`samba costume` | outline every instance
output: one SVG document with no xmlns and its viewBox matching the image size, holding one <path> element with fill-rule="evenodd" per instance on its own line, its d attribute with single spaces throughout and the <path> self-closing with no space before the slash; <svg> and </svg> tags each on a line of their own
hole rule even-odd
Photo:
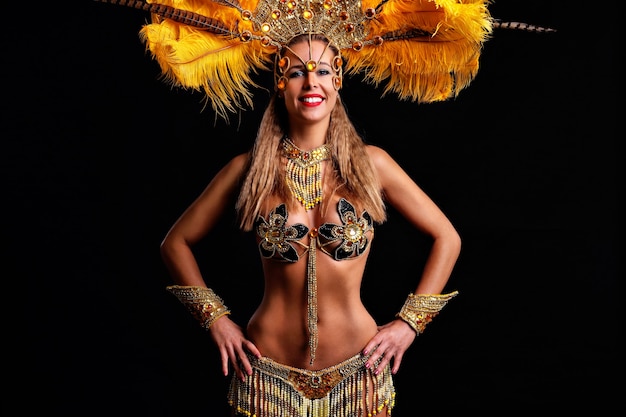
<svg viewBox="0 0 626 417">
<path fill-rule="evenodd" d="M 161 68 L 163 77 L 174 86 L 203 91 L 216 114 L 228 120 L 228 114 L 253 105 L 251 87 L 257 86 L 252 75 L 273 65 L 275 87 L 278 92 L 286 88 L 290 63 L 285 55 L 290 43 L 299 36 L 322 36 L 337 53 L 332 63 L 333 87 L 341 89 L 344 75 L 362 75 L 365 82 L 378 86 L 384 84 L 383 94 L 394 93 L 399 99 L 422 103 L 448 100 L 469 85 L 477 74 L 481 49 L 496 26 L 541 32 L 551 30 L 520 23 L 504 23 L 492 18 L 487 9 L 490 0 L 104 0 L 96 0 L 145 10 L 152 14 L 152 22 L 140 29 L 141 38 Z M 395 390 L 389 364 L 378 374 L 365 366 L 368 357 L 359 353 L 338 364 L 318 370 L 300 369 L 278 363 L 270 358 L 248 356 L 254 372 L 243 381 L 233 376 L 227 400 L 238 414 L 257 417 L 355 417 L 376 415 L 385 407 L 389 416 L 395 404 Z M 364 253 L 374 233 L 373 222 L 367 211 L 357 212 L 351 203 L 341 197 L 336 208 L 342 224 L 325 223 L 313 230 L 301 223 L 289 224 L 287 206 L 281 203 L 265 217 L 259 216 L 254 225 L 262 258 L 295 263 L 306 253 L 307 325 L 311 366 L 315 360 L 318 337 L 316 256 L 318 252 L 331 256 L 337 261 L 353 259 Z M 322 197 L 320 166 L 322 161 L 332 159 L 331 150 L 326 144 L 311 151 L 302 151 L 285 136 L 282 140 L 282 156 L 286 159 L 285 182 L 293 196 L 308 210 L 321 203 Z M 206 329 L 230 311 L 210 288 L 173 285 L 167 287 L 189 310 Z M 450 299 L 457 295 L 455 291 L 448 294 L 409 294 L 397 317 L 408 323 L 419 335 Z M 303 58 L 294 53 L 307 71 L 315 71 L 318 64 L 310 55 Z M 309 235 L 308 246 L 300 241 Z"/>
</svg>

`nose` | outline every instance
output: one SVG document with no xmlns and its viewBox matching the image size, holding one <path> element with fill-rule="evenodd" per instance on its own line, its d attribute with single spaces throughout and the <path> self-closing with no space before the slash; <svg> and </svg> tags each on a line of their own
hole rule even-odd
<svg viewBox="0 0 626 417">
<path fill-rule="evenodd" d="M 303 88 L 308 90 L 313 88 L 317 86 L 318 82 L 316 73 L 313 71 L 307 71 L 306 74 L 305 81 L 303 85 Z"/>
</svg>

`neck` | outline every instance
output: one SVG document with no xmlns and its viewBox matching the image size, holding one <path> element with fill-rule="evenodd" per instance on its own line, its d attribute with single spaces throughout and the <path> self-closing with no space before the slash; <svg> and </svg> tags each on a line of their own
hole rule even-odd
<svg viewBox="0 0 626 417">
<path fill-rule="evenodd" d="M 301 159 L 310 163 L 315 161 L 319 162 L 328 158 L 330 154 L 330 147 L 325 143 L 320 144 L 319 146 L 304 148 L 294 143 L 294 142 L 289 136 L 285 135 L 283 138 L 283 149 L 287 157 L 291 159 Z M 311 157 L 315 155 L 315 158 Z"/>
<path fill-rule="evenodd" d="M 307 151 L 321 146 L 327 142 L 328 125 L 321 126 L 320 124 L 306 126 L 302 126 L 302 124 L 297 124 L 298 128 L 290 128 L 286 136 L 292 141 L 292 143 L 301 149 Z"/>
</svg>

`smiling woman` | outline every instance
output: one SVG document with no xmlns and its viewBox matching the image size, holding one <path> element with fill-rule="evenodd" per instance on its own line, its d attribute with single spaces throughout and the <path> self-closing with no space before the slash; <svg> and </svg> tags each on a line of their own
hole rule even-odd
<svg viewBox="0 0 626 417">
<path fill-rule="evenodd" d="M 488 4 L 491 16 L 556 28 L 555 34 L 509 30 L 492 20 L 493 33 L 480 52 L 480 69 L 471 84 L 450 100 L 424 105 L 400 99 L 392 88 L 381 98 L 388 79 L 373 87 L 347 68 L 362 52 L 373 60 L 381 56 L 366 37 L 361 52 L 340 47 L 343 69 L 339 100 L 331 115 L 329 141 L 319 148 L 308 148 L 279 124 L 288 117 L 281 98 L 272 104 L 276 124 L 267 125 L 277 148 L 256 148 L 259 163 L 246 191 L 284 190 L 285 199 L 278 199 L 252 221 L 251 232 L 241 233 L 235 210 L 244 176 L 218 218 L 204 217 L 211 231 L 192 247 L 206 285 L 185 289 L 181 295 L 200 306 L 195 317 L 165 287 L 175 283 L 159 255 L 159 246 L 169 228 L 226 163 L 255 144 L 262 116 L 274 92 L 275 45 L 262 48 L 262 32 L 237 21 L 262 2 L 225 0 L 159 1 L 116 0 L 116 5 L 96 1 L 24 3 L 4 10 L 10 36 L 3 44 L 5 79 L 2 137 L 5 340 L 8 375 L 3 407 L 23 415 L 194 417 L 224 417 L 231 414 L 228 397 L 234 365 L 224 378 L 219 345 L 213 340 L 222 321 L 237 323 L 248 336 L 248 321 L 280 333 L 264 335 L 262 355 L 273 355 L 284 344 L 299 344 L 290 358 L 263 356 L 257 363 L 258 382 L 280 379 L 272 396 L 319 403 L 343 394 L 339 373 L 355 381 L 363 363 L 346 349 L 343 360 L 323 369 L 328 343 L 340 351 L 344 340 L 359 340 L 361 328 L 347 326 L 363 311 L 354 298 L 339 300 L 357 284 L 344 270 L 360 268 L 360 260 L 368 258 L 361 286 L 362 304 L 381 327 L 391 321 L 417 286 L 432 243 L 385 198 L 385 224 L 374 222 L 376 203 L 363 206 L 346 192 L 372 194 L 357 181 L 347 180 L 335 191 L 326 187 L 330 170 L 348 178 L 365 176 L 361 148 L 349 146 L 344 110 L 367 143 L 382 146 L 446 214 L 462 238 L 463 248 L 442 294 L 459 291 L 404 353 L 393 381 L 396 394 L 392 417 L 453 416 L 473 412 L 483 416 L 585 413 L 608 417 L 623 406 L 624 345 L 623 150 L 622 74 L 623 18 L 610 7 L 584 7 L 560 0 L 496 0 Z M 213 110 L 202 87 L 174 88 L 159 75 L 168 58 L 182 69 L 168 74 L 209 79 L 233 77 L 233 98 L 243 87 L 240 70 L 251 70 L 254 108 L 235 108 L 228 123 Z M 383 36 L 382 48 L 403 42 L 400 52 L 419 48 L 420 40 L 388 41 L 395 29 L 385 15 L 399 6 L 425 5 L 427 1 L 357 1 L 377 11 L 375 19 L 364 21 L 372 36 Z M 151 24 L 162 25 L 165 61 L 154 60 L 137 32 Z M 428 311 L 423 298 L 411 297 L 401 316 L 420 330 Z M 168 6 L 195 24 L 205 16 L 235 34 L 222 35 L 166 17 Z M 252 57 L 267 53 L 266 70 L 228 59 L 248 47 Z M 310 368 L 308 305 L 317 317 L 318 342 Z M 269 307 L 291 312 L 258 321 L 254 315 L 262 300 Z M 307 293 L 309 253 L 315 254 L 317 292 Z M 212 51 L 217 72 L 192 66 Z M 323 208 L 332 217 L 312 225 L 305 216 Z M 271 262 L 293 272 L 293 281 L 275 272 Z M 346 332 L 333 340 L 327 334 L 336 326 Z M 236 35 L 249 27 L 251 40 Z M 188 45 L 187 57 L 174 53 Z M 317 168 L 324 173 L 317 188 Z M 246 395 L 237 395 L 244 408 Z"/>
<path fill-rule="evenodd" d="M 235 369 L 228 396 L 234 412 L 262 417 L 276 417 L 287 411 L 289 416 L 353 416 L 366 414 L 389 415 L 396 402 L 392 375 L 398 371 L 403 354 L 426 325 L 456 293 L 441 295 L 461 249 L 459 237 L 447 218 L 384 150 L 364 143 L 349 120 L 339 96 L 343 78 L 340 52 L 322 34 L 295 36 L 282 50 L 275 70 L 276 91 L 263 115 L 253 150 L 234 158 L 215 178 L 169 232 L 161 245 L 163 257 L 177 285 L 170 288 L 210 331 L 221 352 L 223 373 L 231 366 Z M 229 203 L 235 199 L 242 230 L 254 231 L 259 248 L 265 279 L 265 296 L 243 330 L 227 317 L 229 311 L 206 284 L 191 254 L 191 246 L 205 235 Z M 396 319 L 380 328 L 360 299 L 361 284 L 374 233 L 374 225 L 386 221 L 385 202 L 405 213 L 415 227 L 431 237 L 434 245 L 425 270 Z"/>
<path fill-rule="evenodd" d="M 399 370 L 405 350 L 456 293 L 442 294 L 460 252 L 460 237 L 446 216 L 385 150 L 365 143 L 348 117 L 340 96 L 345 68 L 376 67 L 368 48 L 381 48 L 381 42 L 401 42 L 406 49 L 411 39 L 423 41 L 425 36 L 437 36 L 435 21 L 408 32 L 377 35 L 368 39 L 366 29 L 381 10 L 351 2 L 260 2 L 252 14 L 242 7 L 242 31 L 236 39 L 224 40 L 228 50 L 250 48 L 255 39 L 265 48 L 273 46 L 275 91 L 262 117 L 253 149 L 231 159 L 169 230 L 161 245 L 161 253 L 175 283 L 169 288 L 211 334 L 221 354 L 223 374 L 233 369 L 228 398 L 233 414 L 276 417 L 287 414 L 294 417 L 348 417 L 362 415 L 389 416 L 396 403 L 393 376 Z M 228 206 L 234 203 L 242 230 L 253 232 L 258 244 L 264 279 L 264 292 L 260 303 L 246 324 L 234 323 L 223 300 L 208 288 L 192 247 L 210 233 Z M 386 205 L 391 205 L 432 242 L 426 262 L 405 303 L 391 322 L 379 325 L 361 299 L 361 286 L 376 226 L 387 221 Z M 393 67 L 391 88 L 419 100 L 443 99 L 453 94 L 452 84 L 462 87 L 474 73 L 466 68 L 453 76 L 449 70 L 457 64 L 449 63 L 429 74 L 407 74 L 402 66 L 383 62 L 385 68 Z M 143 29 L 144 38 L 165 72 L 177 82 L 190 82 L 178 63 L 188 50 L 181 45 L 189 28 L 159 17 Z M 479 1 L 465 21 L 475 23 L 476 40 L 454 37 L 459 55 L 453 61 L 475 61 L 480 43 L 489 30 L 489 17 Z M 228 79 L 218 86 L 199 80 L 217 110 L 228 108 L 233 102 L 219 95 L 231 88 L 246 91 L 243 85 Z M 208 76 L 217 48 L 190 61 Z M 425 44 L 417 42 L 415 48 L 425 47 L 423 56 L 430 57 L 447 43 Z M 363 51 L 360 65 L 343 62 L 342 49 L 348 54 Z M 165 40 L 173 25 L 177 27 L 178 39 Z M 386 78 L 372 70 L 366 75 L 376 82 Z M 410 9 L 414 3 L 386 3 Z M 426 3 L 427 15 L 438 5 Z M 245 29 L 249 20 L 258 24 Z M 236 68 L 228 68 L 230 74 L 237 74 Z M 434 66 L 427 58 L 423 66 Z M 443 8 L 434 14 L 444 17 Z"/>
<path fill-rule="evenodd" d="M 201 90 L 221 117 L 251 104 L 251 72 L 273 66 L 274 91 L 265 109 L 251 150 L 230 158 L 169 230 L 161 243 L 161 255 L 174 284 L 167 287 L 210 333 L 220 355 L 222 373 L 229 376 L 228 401 L 232 415 L 267 417 L 321 417 L 390 416 L 396 404 L 395 379 L 408 349 L 457 292 L 444 293 L 462 248 L 459 235 L 447 216 L 386 150 L 365 142 L 348 116 L 341 94 L 346 74 L 362 74 L 365 80 L 403 99 L 424 103 L 447 100 L 469 85 L 477 73 L 482 43 L 489 37 L 494 23 L 487 10 L 488 1 L 478 0 L 459 2 L 455 0 L 359 2 L 332 0 L 288 1 L 277 0 L 205 1 L 164 1 L 160 3 L 122 2 L 152 12 L 152 22 L 141 28 L 140 35 L 168 81 L 177 86 Z M 256 244 L 262 269 L 263 295 L 246 323 L 237 321 L 219 294 L 223 282 L 206 274 L 194 248 L 202 239 L 218 237 L 219 224 L 234 206 L 238 225 Z M 402 257 L 416 278 L 401 292 L 408 295 L 391 321 L 379 323 L 361 298 L 363 279 L 377 228 L 387 221 L 390 207 L 429 242 L 421 254 Z M 220 253 L 209 252 L 210 264 L 219 264 Z M 389 277 L 373 277 L 382 286 L 390 283 Z"/>
</svg>

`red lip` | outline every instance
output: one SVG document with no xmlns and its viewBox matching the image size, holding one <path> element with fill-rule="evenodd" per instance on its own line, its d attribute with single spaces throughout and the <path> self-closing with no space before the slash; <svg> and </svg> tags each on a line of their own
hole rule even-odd
<svg viewBox="0 0 626 417">
<path fill-rule="evenodd" d="M 320 105 L 325 99 L 322 95 L 316 94 L 308 94 L 299 98 L 299 101 L 305 105 L 305 106 L 314 107 Z M 319 99 L 319 101 L 309 102 L 311 101 L 304 101 L 307 99 Z"/>
</svg>

